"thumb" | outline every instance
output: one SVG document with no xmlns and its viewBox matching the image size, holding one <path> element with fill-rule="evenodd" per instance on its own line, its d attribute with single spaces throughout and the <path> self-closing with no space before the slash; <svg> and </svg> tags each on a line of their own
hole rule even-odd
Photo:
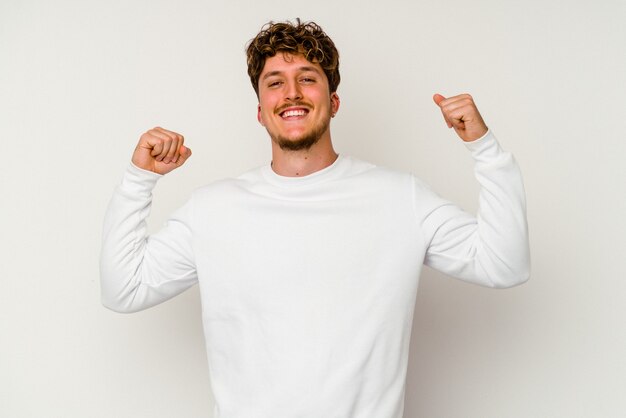
<svg viewBox="0 0 626 418">
<path fill-rule="evenodd" d="M 433 99 L 435 103 L 439 106 L 442 101 L 445 100 L 445 97 L 437 93 L 438 94 L 434 94 Z"/>
<path fill-rule="evenodd" d="M 446 115 L 443 110 L 441 103 L 445 100 L 445 97 L 438 93 L 433 95 L 433 99 L 435 103 L 439 106 L 443 114 L 444 120 L 445 120 L 448 127 L 449 129 L 453 126 L 451 122 L 446 116 Z"/>
<path fill-rule="evenodd" d="M 192 153 L 191 149 L 183 145 L 181 145 L 179 149 L 179 157 L 177 161 L 176 160 L 176 165 L 180 167 L 181 166 L 185 163 L 188 158 L 192 155 Z"/>
</svg>

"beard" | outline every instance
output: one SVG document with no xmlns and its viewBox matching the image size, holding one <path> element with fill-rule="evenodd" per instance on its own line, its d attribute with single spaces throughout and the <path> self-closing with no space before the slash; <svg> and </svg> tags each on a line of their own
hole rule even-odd
<svg viewBox="0 0 626 418">
<path fill-rule="evenodd" d="M 295 138 L 288 138 L 280 135 L 276 136 L 270 135 L 273 141 L 284 151 L 297 151 L 308 150 L 320 140 L 324 133 L 328 130 L 330 123 L 330 118 L 329 118 L 317 125 L 309 132 L 305 133 L 299 137 Z"/>
<path fill-rule="evenodd" d="M 278 144 L 281 149 L 285 151 L 297 151 L 308 150 L 317 143 L 327 129 L 329 124 L 327 122 L 322 126 L 318 126 L 310 132 L 306 133 L 299 137 L 294 139 L 290 139 L 282 136 L 272 137 L 273 141 Z"/>
</svg>

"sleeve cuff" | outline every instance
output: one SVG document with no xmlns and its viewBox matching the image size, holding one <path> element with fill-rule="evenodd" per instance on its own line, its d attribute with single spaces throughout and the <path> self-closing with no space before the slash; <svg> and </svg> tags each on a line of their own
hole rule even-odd
<svg viewBox="0 0 626 418">
<path fill-rule="evenodd" d="M 131 193 L 150 193 L 156 185 L 157 181 L 164 176 L 138 167 L 131 162 L 125 172 L 120 187 L 125 191 Z"/>
<path fill-rule="evenodd" d="M 503 152 L 495 136 L 489 129 L 482 137 L 470 142 L 464 142 L 465 146 L 470 150 L 474 159 L 480 162 L 486 162 L 496 160 Z"/>
</svg>

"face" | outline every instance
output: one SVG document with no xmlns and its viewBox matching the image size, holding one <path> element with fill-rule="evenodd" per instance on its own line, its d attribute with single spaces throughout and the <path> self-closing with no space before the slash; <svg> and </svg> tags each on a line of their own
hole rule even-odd
<svg viewBox="0 0 626 418">
<path fill-rule="evenodd" d="M 328 80 L 320 65 L 308 61 L 301 55 L 294 55 L 283 53 L 279 53 L 273 57 L 267 59 L 259 79 L 259 95 L 258 120 L 267 130 L 274 143 L 282 149 L 295 151 L 308 149 L 319 141 L 330 141 L 330 119 L 337 111 L 339 107 L 339 98 L 336 93 L 329 93 Z"/>
</svg>

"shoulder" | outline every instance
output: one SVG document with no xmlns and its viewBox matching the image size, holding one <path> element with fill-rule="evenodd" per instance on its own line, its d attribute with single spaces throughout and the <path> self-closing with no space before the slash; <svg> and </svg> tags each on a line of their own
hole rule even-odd
<svg viewBox="0 0 626 418">
<path fill-rule="evenodd" d="M 349 157 L 355 169 L 351 170 L 353 176 L 364 182 L 370 189 L 378 189 L 382 192 L 407 194 L 412 193 L 416 185 L 426 188 L 425 184 L 410 172 L 406 172 L 384 166 L 380 166 L 354 158 Z"/>
<path fill-rule="evenodd" d="M 370 180 L 386 182 L 395 182 L 405 180 L 412 174 L 403 172 L 383 166 L 379 166 L 372 163 L 361 160 L 357 158 L 347 156 L 349 157 L 344 157 L 351 169 L 347 170 L 348 176 L 361 176 Z"/>
<path fill-rule="evenodd" d="M 428 184 L 414 174 L 409 172 L 405 172 L 386 167 L 378 166 L 368 163 L 362 163 L 364 167 L 368 166 L 368 169 L 362 171 L 362 178 L 369 188 L 379 193 L 386 195 L 390 198 L 393 196 L 405 198 L 411 200 L 416 209 L 425 210 L 448 203 L 434 192 Z"/>
<path fill-rule="evenodd" d="M 260 168 L 254 168 L 236 177 L 231 177 L 218 179 L 196 189 L 193 193 L 193 198 L 196 199 L 213 198 L 217 197 L 224 198 L 238 194 L 250 188 L 254 184 L 262 181 Z"/>
</svg>

